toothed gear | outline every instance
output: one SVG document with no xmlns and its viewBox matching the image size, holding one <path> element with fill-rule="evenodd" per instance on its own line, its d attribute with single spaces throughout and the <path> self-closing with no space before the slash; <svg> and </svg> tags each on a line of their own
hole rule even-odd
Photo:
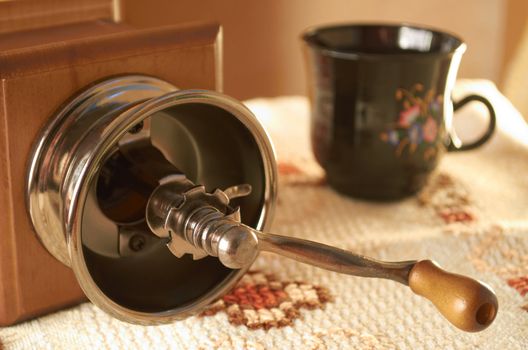
<svg viewBox="0 0 528 350">
<path fill-rule="evenodd" d="M 188 221 L 192 220 L 192 216 L 206 208 L 211 208 L 216 209 L 212 214 L 218 213 L 215 218 L 219 218 L 225 216 L 230 211 L 229 204 L 229 198 L 220 190 L 216 190 L 212 193 L 207 193 L 204 186 L 199 185 L 192 188 L 183 193 L 183 201 L 178 207 L 172 208 L 165 226 L 174 228 L 176 232 L 170 232 L 171 239 L 167 245 L 169 249 L 175 256 L 180 257 L 186 254 L 192 254 L 195 261 L 208 255 L 204 250 L 197 248 L 197 244 L 191 244 L 193 238 L 191 230 L 186 226 L 193 225 Z"/>
<path fill-rule="evenodd" d="M 206 192 L 204 186 L 200 185 L 195 186 L 188 180 L 184 178 L 176 178 L 168 181 L 164 181 L 152 195 L 148 205 L 147 220 L 151 229 L 157 236 L 169 238 L 167 246 L 173 255 L 181 257 L 185 254 L 192 254 L 194 261 L 209 255 L 205 246 L 205 238 L 210 230 L 216 227 L 215 223 L 221 224 L 226 222 L 235 223 L 240 223 L 240 213 L 239 208 L 234 209 L 229 206 L 230 199 L 226 193 L 218 189 L 211 193 Z"/>
</svg>

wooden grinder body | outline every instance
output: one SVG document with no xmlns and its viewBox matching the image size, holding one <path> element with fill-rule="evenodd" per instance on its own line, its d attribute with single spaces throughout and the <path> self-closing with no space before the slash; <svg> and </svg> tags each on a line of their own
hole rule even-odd
<svg viewBox="0 0 528 350">
<path fill-rule="evenodd" d="M 99 21 L 95 21 L 58 27 L 0 35 L 0 280 L 0 326 L 9 325 L 84 301 L 85 297 L 77 283 L 72 271 L 47 252 L 34 233 L 26 207 L 25 194 L 27 170 L 31 149 L 41 128 L 68 99 L 87 86 L 110 76 L 138 73 L 158 77 L 180 88 L 221 89 L 220 50 L 220 27 L 215 24 L 197 24 L 148 29 L 137 29 L 121 24 Z"/>
</svg>

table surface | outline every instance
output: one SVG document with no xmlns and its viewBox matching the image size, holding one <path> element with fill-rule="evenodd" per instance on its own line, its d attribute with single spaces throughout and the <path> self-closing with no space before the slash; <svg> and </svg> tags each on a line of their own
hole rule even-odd
<svg viewBox="0 0 528 350">
<path fill-rule="evenodd" d="M 309 118 L 308 102 L 302 97 L 286 97 L 249 100 L 247 104 L 266 127 L 276 147 L 280 177 L 279 197 L 272 232 L 319 241 L 380 259 L 397 260 L 432 258 L 448 270 L 472 276 L 490 284 L 498 295 L 500 306 L 496 321 L 485 331 L 474 334 L 461 332 L 449 324 L 428 301 L 415 295 L 406 287 L 390 281 L 347 276 L 325 271 L 270 254 L 262 254 L 236 288 L 213 306 L 207 313 L 168 325 L 147 327 L 126 324 L 112 318 L 88 303 L 12 327 L 0 328 L 0 341 L 6 349 L 136 348 L 179 349 L 266 349 L 270 348 L 321 349 L 400 349 L 438 348 L 523 349 L 528 347 L 528 147 L 528 127 L 521 116 L 490 82 L 484 81 L 459 81 L 454 94 L 455 99 L 474 91 L 487 96 L 497 109 L 498 130 L 489 143 L 474 151 L 446 155 L 427 187 L 417 196 L 398 202 L 383 204 L 351 199 L 338 194 L 324 184 L 323 173 L 311 155 L 308 136 Z M 486 112 L 471 104 L 455 117 L 458 132 L 463 137 L 486 123 Z"/>
</svg>

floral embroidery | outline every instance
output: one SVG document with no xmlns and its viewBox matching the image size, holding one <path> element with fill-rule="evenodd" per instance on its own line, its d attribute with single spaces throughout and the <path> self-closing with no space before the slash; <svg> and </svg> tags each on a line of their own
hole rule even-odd
<svg viewBox="0 0 528 350">
<path fill-rule="evenodd" d="M 211 305 L 207 310 L 203 312 L 201 316 L 211 316 L 223 311 L 227 313 L 229 322 L 235 325 L 244 325 L 251 329 L 282 327 L 291 325 L 294 319 L 299 318 L 301 308 L 313 309 L 318 308 L 323 308 L 326 303 L 332 299 L 326 288 L 317 286 L 303 282 L 279 281 L 272 275 L 263 273 L 259 271 L 249 271 L 241 280 L 233 290 Z"/>
<path fill-rule="evenodd" d="M 345 345 L 344 348 L 353 349 L 371 350 L 376 349 L 396 349 L 397 347 L 395 343 L 390 338 L 383 334 L 378 333 L 372 334 L 368 332 L 349 328 L 345 328 L 336 326 L 325 330 L 317 330 L 313 332 L 308 332 L 303 336 L 304 344 L 306 349 L 329 349 L 328 343 Z"/>
<path fill-rule="evenodd" d="M 515 279 L 519 276 L 528 276 L 528 257 L 523 250 L 518 248 L 524 245 L 524 237 L 518 236 L 506 235 L 502 226 L 498 225 L 493 225 L 481 231 L 470 230 L 466 232 L 462 231 L 461 234 L 469 238 L 477 239 L 471 242 L 471 250 L 468 255 L 468 259 L 470 260 L 477 270 L 484 272 L 492 272 L 507 281 L 511 279 Z M 503 261 L 508 261 L 508 264 L 496 264 L 496 261 Z"/>
<path fill-rule="evenodd" d="M 395 152 L 397 156 L 402 156 L 406 148 L 408 154 L 413 154 L 416 152 L 422 152 L 423 158 L 426 160 L 433 158 L 436 154 L 437 146 L 439 135 L 439 124 L 442 119 L 441 110 L 441 104 L 444 97 L 440 94 L 436 95 L 433 89 L 429 90 L 422 98 L 420 95 L 424 88 L 422 84 L 417 84 L 410 90 L 406 90 L 401 88 L 396 91 L 396 100 L 401 101 L 402 109 L 394 125 L 380 134 L 380 139 L 385 142 L 395 147 Z"/>
<path fill-rule="evenodd" d="M 434 175 L 429 181 L 428 185 L 418 194 L 418 201 L 420 205 L 433 208 L 438 216 L 447 224 L 456 223 L 466 223 L 477 220 L 473 209 L 472 211 L 472 201 L 467 191 L 462 185 L 458 183 L 449 175 L 445 173 L 439 173 Z"/>
<path fill-rule="evenodd" d="M 278 163 L 278 170 L 279 174 L 283 176 L 294 175 L 303 175 L 304 173 L 300 168 L 295 165 L 294 164 L 281 162 L 282 163 Z"/>
<path fill-rule="evenodd" d="M 516 290 L 521 296 L 525 297 L 524 303 L 518 307 L 528 312 L 528 305 L 525 298 L 528 294 L 528 256 L 522 248 L 525 243 L 525 239 L 523 235 L 507 235 L 503 227 L 499 225 L 493 225 L 487 228 L 478 230 L 462 231 L 458 233 L 471 241 L 471 250 L 467 256 L 468 259 L 478 271 L 486 273 L 492 273 L 503 279 L 508 285 Z M 503 261 L 507 263 L 498 264 L 497 261 Z"/>
<path fill-rule="evenodd" d="M 525 296 L 528 292 L 528 276 L 520 276 L 522 277 L 508 279 L 507 282 L 509 286 L 516 289 L 521 295 L 521 296 Z"/>
<path fill-rule="evenodd" d="M 318 166 L 317 169 L 319 171 L 314 172 L 307 169 L 307 166 L 297 165 L 292 162 L 279 162 L 277 167 L 280 181 L 286 185 L 294 187 L 302 187 L 306 186 L 311 187 L 311 186 L 315 187 L 322 186 L 326 185 L 326 178 L 324 174 Z"/>
</svg>

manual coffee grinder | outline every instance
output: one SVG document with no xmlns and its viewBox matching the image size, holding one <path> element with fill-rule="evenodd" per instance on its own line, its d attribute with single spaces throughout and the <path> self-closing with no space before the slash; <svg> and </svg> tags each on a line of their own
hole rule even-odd
<svg viewBox="0 0 528 350">
<path fill-rule="evenodd" d="M 202 90 L 181 90 L 164 80 L 142 75 L 125 75 L 101 81 L 79 93 L 60 109 L 40 133 L 31 154 L 27 180 L 27 207 L 37 235 L 51 254 L 72 269 L 82 289 L 92 302 L 108 313 L 122 320 L 145 325 L 171 322 L 199 312 L 235 285 L 262 250 L 272 252 L 326 269 L 355 276 L 385 278 L 407 285 L 416 293 L 429 299 L 450 322 L 464 331 L 479 331 L 489 326 L 496 316 L 498 305 L 496 295 L 486 285 L 464 276 L 447 273 L 430 261 L 383 262 L 315 242 L 267 233 L 275 203 L 277 184 L 276 164 L 271 144 L 264 130 L 252 113 L 239 102 L 219 93 Z"/>
</svg>

